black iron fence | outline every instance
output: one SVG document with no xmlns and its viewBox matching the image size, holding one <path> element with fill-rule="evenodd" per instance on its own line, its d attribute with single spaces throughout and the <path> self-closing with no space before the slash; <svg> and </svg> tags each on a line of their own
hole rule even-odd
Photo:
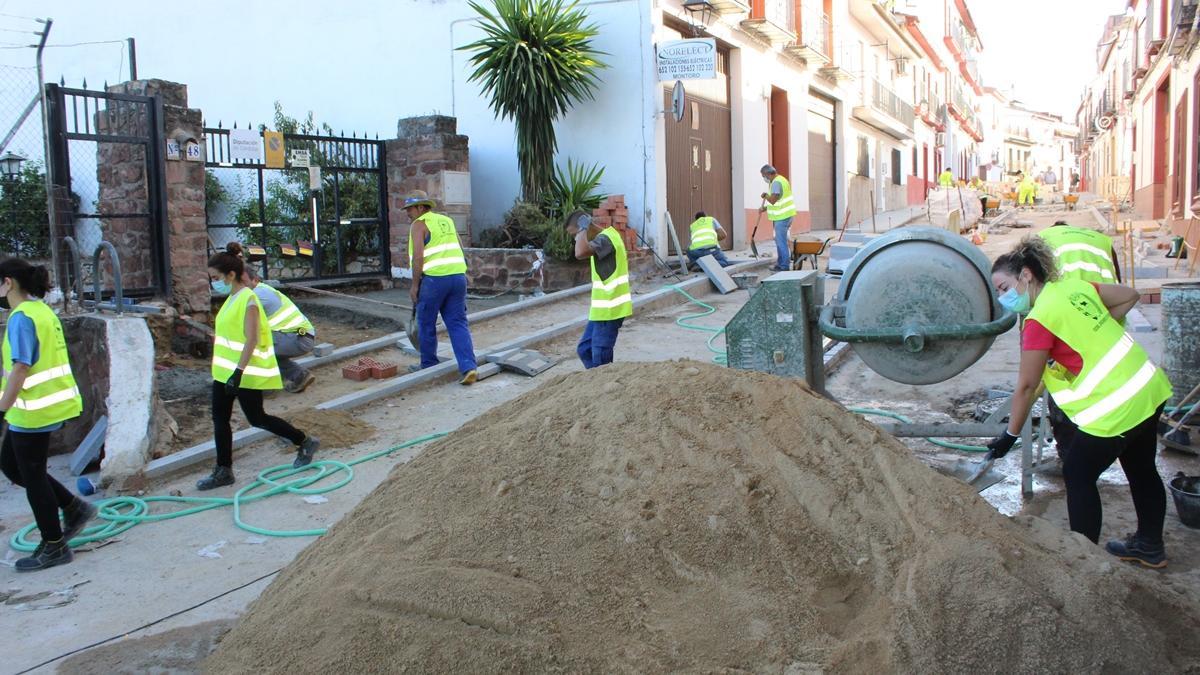
<svg viewBox="0 0 1200 675">
<path fill-rule="evenodd" d="M 251 132 L 217 128 L 205 128 L 207 222 L 210 240 L 216 250 L 233 241 L 264 248 L 266 258 L 258 263 L 260 274 L 266 279 L 301 280 L 377 275 L 389 272 L 385 146 L 382 141 L 363 138 Z"/>
</svg>

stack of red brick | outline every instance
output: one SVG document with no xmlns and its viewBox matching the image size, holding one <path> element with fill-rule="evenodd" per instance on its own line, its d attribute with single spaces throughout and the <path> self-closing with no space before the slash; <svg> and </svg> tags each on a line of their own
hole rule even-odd
<svg viewBox="0 0 1200 675">
<path fill-rule="evenodd" d="M 370 378 L 379 379 L 385 379 L 395 376 L 398 371 L 398 364 L 392 363 L 381 363 L 369 357 L 362 357 L 355 363 L 344 366 L 342 372 L 344 378 L 360 382 Z"/>
<path fill-rule="evenodd" d="M 620 234 L 627 250 L 634 250 L 638 248 L 638 237 L 636 232 L 629 227 L 629 216 L 623 195 L 611 195 L 602 202 L 599 207 L 593 210 L 593 224 L 602 229 L 611 226 L 615 228 Z"/>
</svg>

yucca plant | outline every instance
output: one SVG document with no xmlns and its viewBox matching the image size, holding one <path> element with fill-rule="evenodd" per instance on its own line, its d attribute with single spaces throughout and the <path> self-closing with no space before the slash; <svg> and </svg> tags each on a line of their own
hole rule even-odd
<svg viewBox="0 0 1200 675">
<path fill-rule="evenodd" d="M 469 4 L 480 15 L 479 26 L 485 33 L 484 37 L 459 49 L 472 53 L 470 63 L 474 69 L 468 80 L 480 84 L 497 118 L 514 120 L 516 129 L 523 200 L 536 203 L 553 182 L 554 158 L 557 148 L 554 122 L 579 101 L 592 100 L 599 81 L 596 72 L 607 66 L 598 59 L 603 54 L 593 49 L 592 40 L 598 33 L 597 25 L 587 23 L 587 14 L 573 2 L 568 4 L 562 0 L 494 0 L 492 10 L 473 0 Z"/>
<path fill-rule="evenodd" d="M 598 207 L 607 195 L 601 192 L 599 188 L 605 169 L 597 163 L 590 166 L 576 163 L 568 158 L 565 169 L 556 166 L 550 186 L 542 195 L 542 209 L 552 219 L 561 220 L 576 209 L 581 209 L 589 212 Z"/>
</svg>

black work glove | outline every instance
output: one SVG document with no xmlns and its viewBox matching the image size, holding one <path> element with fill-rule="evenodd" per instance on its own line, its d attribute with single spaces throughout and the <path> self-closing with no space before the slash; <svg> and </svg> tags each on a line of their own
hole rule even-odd
<svg viewBox="0 0 1200 675">
<path fill-rule="evenodd" d="M 243 369 L 237 368 L 225 383 L 225 390 L 227 395 L 236 395 L 239 389 L 241 380 L 243 375 Z"/>
<path fill-rule="evenodd" d="M 988 452 L 988 457 L 992 459 L 998 459 L 1004 457 L 1012 448 L 1018 439 L 1018 437 L 1011 434 L 1006 430 L 986 445 Z"/>
</svg>

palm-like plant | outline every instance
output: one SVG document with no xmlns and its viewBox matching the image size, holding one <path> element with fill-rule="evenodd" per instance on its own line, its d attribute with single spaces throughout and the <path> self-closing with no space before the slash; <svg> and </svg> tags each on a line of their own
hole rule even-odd
<svg viewBox="0 0 1200 675">
<path fill-rule="evenodd" d="M 596 25 L 587 23 L 586 13 L 573 2 L 568 4 L 561 0 L 495 0 L 492 12 L 474 0 L 469 4 L 480 16 L 479 25 L 486 36 L 459 49 L 474 53 L 469 60 L 474 69 L 468 81 L 480 83 L 497 117 L 515 121 L 523 200 L 536 203 L 554 179 L 554 157 L 557 147 L 554 122 L 580 100 L 591 100 L 598 82 L 597 71 L 607 66 L 598 59 L 602 53 L 592 48 L 592 39 L 599 33 Z"/>
</svg>

